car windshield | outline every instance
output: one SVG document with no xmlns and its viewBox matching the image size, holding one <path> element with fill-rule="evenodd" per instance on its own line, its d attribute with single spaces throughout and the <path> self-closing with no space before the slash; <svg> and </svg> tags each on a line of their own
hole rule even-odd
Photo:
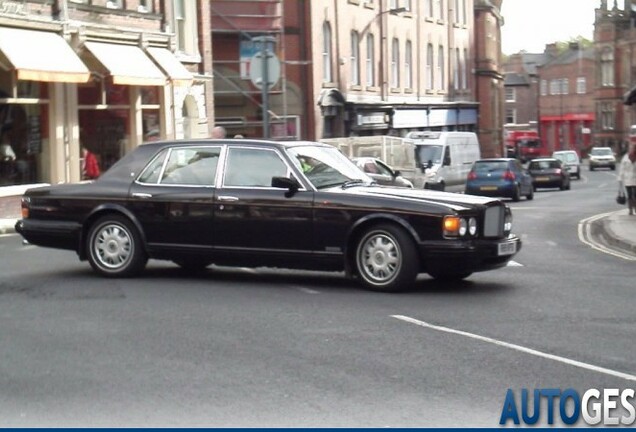
<svg viewBox="0 0 636 432">
<path fill-rule="evenodd" d="M 519 141 L 519 144 L 524 147 L 535 148 L 541 147 L 540 146 L 540 142 L 541 141 L 537 140 L 524 139 Z"/>
<path fill-rule="evenodd" d="M 442 156 L 442 146 L 438 145 L 420 145 L 416 147 L 417 162 L 421 165 L 426 166 L 430 160 L 432 164 L 440 164 Z"/>
<path fill-rule="evenodd" d="M 374 181 L 364 173 L 352 162 L 348 159 L 336 148 L 315 146 L 298 146 L 289 148 L 288 147 L 287 152 L 290 156 L 291 160 L 299 167 L 312 185 L 318 189 L 349 184 L 370 183 Z"/>
<path fill-rule="evenodd" d="M 578 162 L 578 158 L 576 154 L 577 153 L 568 152 L 570 153 L 556 153 L 552 156 L 562 161 L 567 162 L 574 163 Z"/>
<path fill-rule="evenodd" d="M 609 148 L 593 148 L 591 152 L 592 155 L 599 156 L 607 156 L 612 155 L 612 150 Z"/>
</svg>

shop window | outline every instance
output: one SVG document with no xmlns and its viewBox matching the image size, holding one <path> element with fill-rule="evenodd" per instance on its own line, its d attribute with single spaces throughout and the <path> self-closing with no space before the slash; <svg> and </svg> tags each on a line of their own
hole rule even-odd
<svg viewBox="0 0 636 432">
<path fill-rule="evenodd" d="M 37 98 L 39 91 L 35 91 L 33 103 L 25 104 L 0 103 L 0 185 L 9 185 L 26 184 L 49 181 L 44 176 L 42 168 L 49 163 L 43 159 L 43 149 L 48 141 L 48 106 L 47 101 Z M 35 89 L 40 87 L 36 84 Z"/>
</svg>

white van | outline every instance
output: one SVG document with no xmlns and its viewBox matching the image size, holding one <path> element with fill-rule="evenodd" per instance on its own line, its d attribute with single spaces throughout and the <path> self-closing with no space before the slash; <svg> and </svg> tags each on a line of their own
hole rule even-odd
<svg viewBox="0 0 636 432">
<path fill-rule="evenodd" d="M 415 156 L 417 171 L 413 181 L 415 187 L 431 189 L 444 190 L 449 186 L 464 186 L 473 163 L 481 158 L 479 142 L 476 134 L 471 132 L 409 132 L 405 138 L 413 140 L 415 147 Z"/>
</svg>

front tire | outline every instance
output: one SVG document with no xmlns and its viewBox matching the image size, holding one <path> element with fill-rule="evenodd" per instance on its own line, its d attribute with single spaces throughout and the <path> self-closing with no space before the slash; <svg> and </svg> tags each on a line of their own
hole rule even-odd
<svg viewBox="0 0 636 432">
<path fill-rule="evenodd" d="M 355 253 L 355 268 L 361 280 L 368 289 L 376 291 L 394 292 L 402 290 L 413 283 L 419 271 L 419 266 L 417 252 L 413 241 L 402 228 L 387 224 L 382 224 L 372 227 L 364 232 L 356 244 Z"/>
<path fill-rule="evenodd" d="M 148 258 L 143 246 L 139 232 L 129 219 L 119 215 L 110 215 L 98 219 L 92 226 L 87 237 L 87 258 L 92 268 L 101 275 L 109 277 L 129 277 L 134 276 L 143 270 L 147 262 Z"/>
</svg>

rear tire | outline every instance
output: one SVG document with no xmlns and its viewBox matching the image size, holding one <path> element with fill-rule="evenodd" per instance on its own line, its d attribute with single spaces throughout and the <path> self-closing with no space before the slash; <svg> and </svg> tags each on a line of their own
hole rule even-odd
<svg viewBox="0 0 636 432">
<path fill-rule="evenodd" d="M 109 277 L 131 277 L 136 275 L 144 269 L 148 259 L 138 230 L 130 220 L 120 215 L 108 215 L 97 220 L 91 227 L 88 234 L 86 247 L 88 260 L 92 268 L 101 275 Z"/>
<path fill-rule="evenodd" d="M 512 201 L 516 202 L 520 201 L 520 188 L 518 184 L 516 186 L 515 184 L 515 189 L 514 189 L 512 197 Z"/>
<path fill-rule="evenodd" d="M 527 200 L 533 200 L 534 196 L 534 188 L 532 187 L 530 187 L 530 191 L 528 195 L 526 196 Z"/>
<path fill-rule="evenodd" d="M 389 224 L 380 224 L 367 229 L 359 238 L 355 245 L 354 265 L 357 273 L 365 287 L 374 291 L 394 292 L 402 290 L 413 284 L 419 271 L 418 255 L 413 241 L 403 228 Z"/>
</svg>

